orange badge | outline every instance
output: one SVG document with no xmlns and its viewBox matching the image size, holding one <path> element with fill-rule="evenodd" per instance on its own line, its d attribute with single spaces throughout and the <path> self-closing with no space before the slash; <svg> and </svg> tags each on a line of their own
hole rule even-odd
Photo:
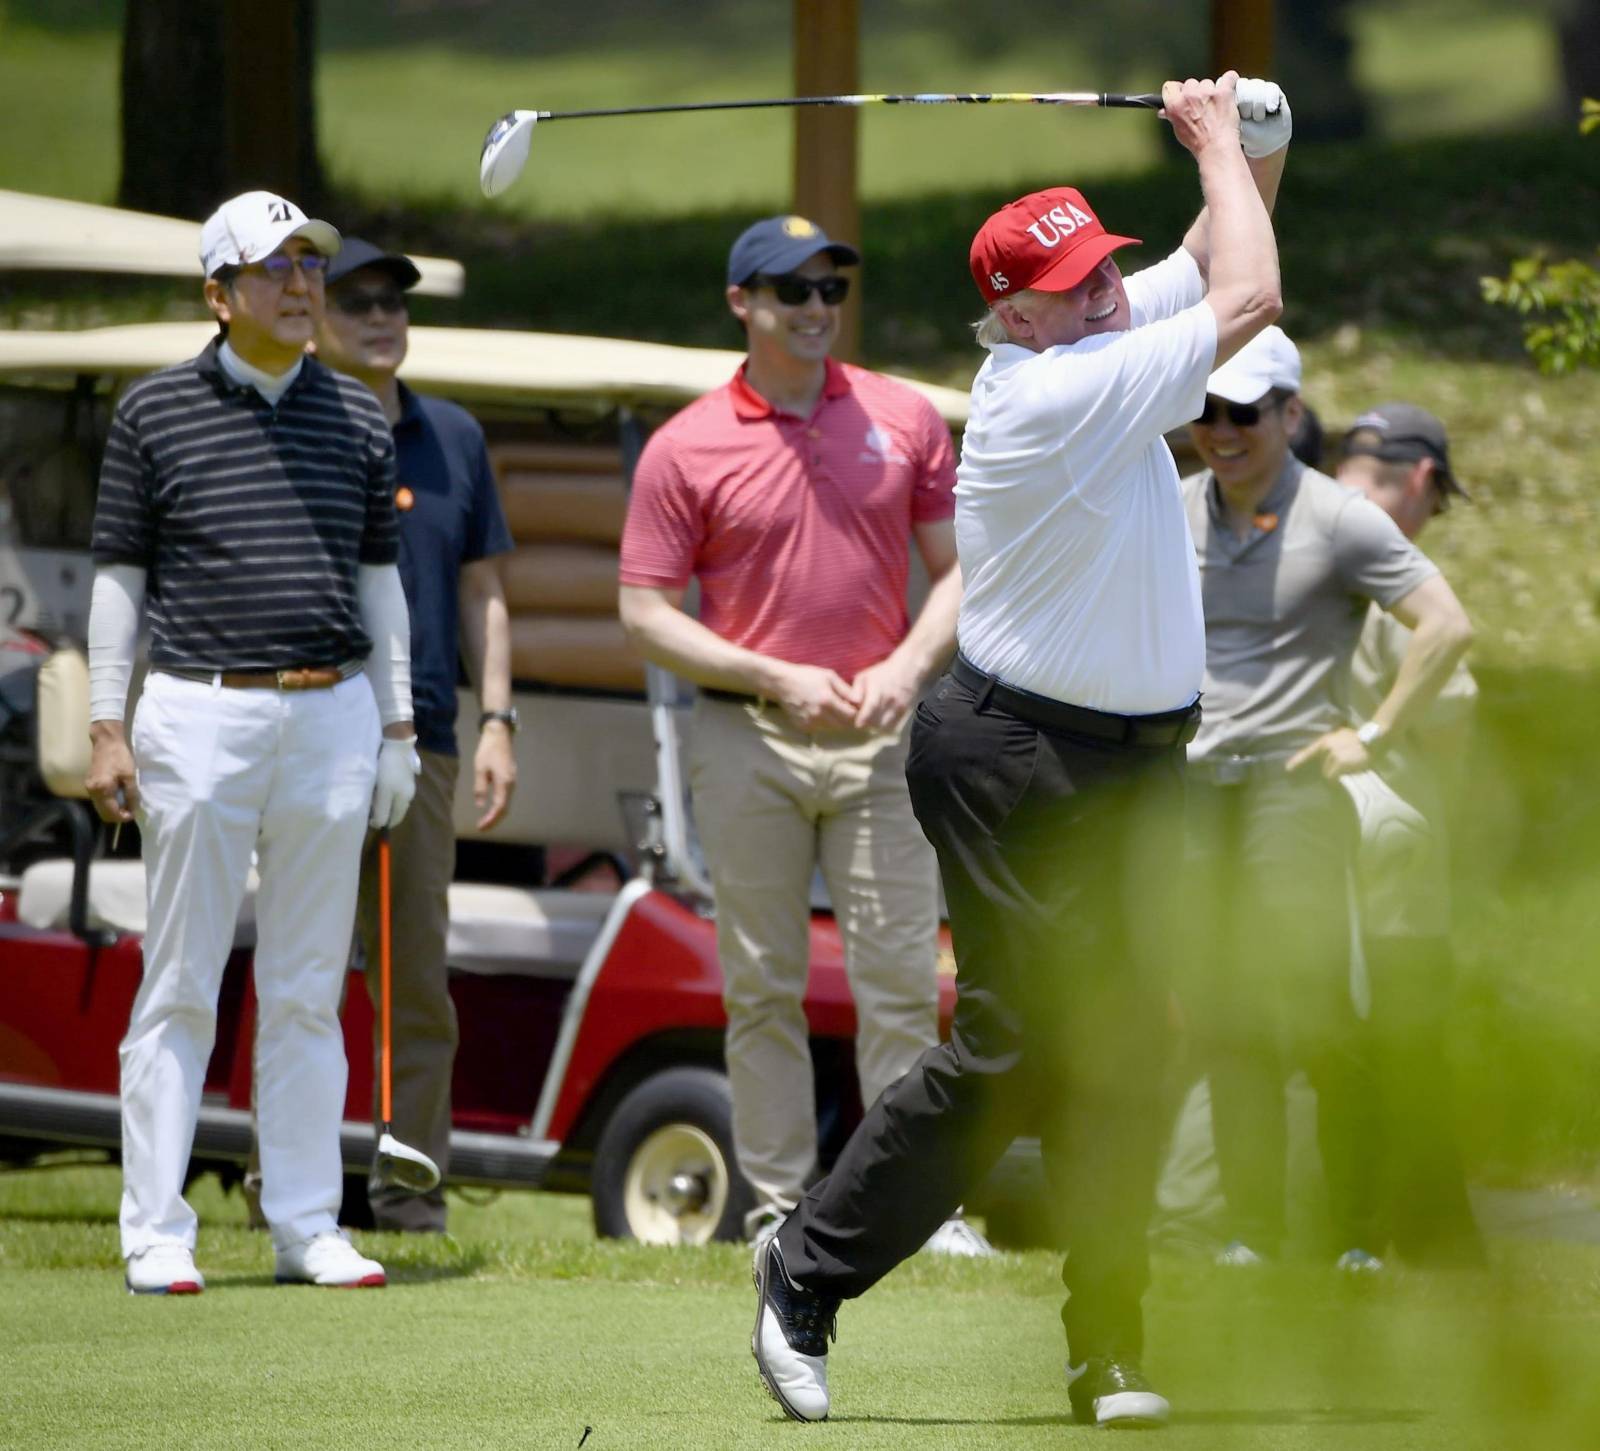
<svg viewBox="0 0 1600 1451">
<path fill-rule="evenodd" d="M 1255 515 L 1253 521 L 1256 528 L 1265 533 L 1270 533 L 1278 527 L 1279 517 L 1276 513 L 1262 513 Z"/>
<path fill-rule="evenodd" d="M 402 485 L 397 489 L 395 496 L 395 505 L 398 511 L 403 512 L 409 511 L 414 507 L 415 499 L 414 493 L 409 487 Z"/>
</svg>

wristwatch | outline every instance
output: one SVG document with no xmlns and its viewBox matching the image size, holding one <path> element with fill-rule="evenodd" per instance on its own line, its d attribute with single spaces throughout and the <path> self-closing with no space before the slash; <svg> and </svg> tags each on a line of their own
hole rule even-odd
<svg viewBox="0 0 1600 1451">
<path fill-rule="evenodd" d="M 515 734 L 519 727 L 519 715 L 515 706 L 504 710 L 498 710 L 486 711 L 481 714 L 479 725 L 480 731 L 490 722 L 497 721 L 505 724 L 511 733 Z"/>
<path fill-rule="evenodd" d="M 1356 738 L 1369 753 L 1375 752 L 1382 743 L 1386 735 L 1386 728 L 1375 720 L 1369 720 L 1356 729 Z"/>
</svg>

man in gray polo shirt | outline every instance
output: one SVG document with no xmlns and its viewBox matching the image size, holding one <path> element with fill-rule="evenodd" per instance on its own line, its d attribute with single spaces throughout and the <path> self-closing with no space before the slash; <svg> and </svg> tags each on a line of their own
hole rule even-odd
<svg viewBox="0 0 1600 1451">
<path fill-rule="evenodd" d="M 1182 483 L 1200 569 L 1206 634 L 1205 715 L 1190 752 L 1190 830 L 1185 901 L 1194 949 L 1180 976 L 1199 1066 L 1209 1073 L 1218 1161 L 1233 1239 L 1223 1258 L 1247 1264 L 1279 1253 L 1284 1236 L 1286 1075 L 1304 1068 L 1319 1096 L 1318 1130 L 1342 1266 L 1375 1268 L 1380 1244 L 1370 1152 L 1376 1101 L 1359 1021 L 1361 992 L 1352 993 L 1349 879 L 1357 826 L 1351 799 L 1336 779 L 1371 769 L 1388 738 L 1431 702 L 1471 640 L 1470 624 L 1446 581 L 1380 509 L 1294 458 L 1288 444 L 1301 418 L 1299 353 L 1280 329 L 1272 326 L 1212 374 L 1193 437 L 1206 470 Z M 1415 633 L 1393 687 L 1364 722 L 1355 722 L 1348 702 L 1351 662 L 1370 601 L 1393 613 Z"/>
<path fill-rule="evenodd" d="M 1363 949 L 1371 981 L 1376 1062 L 1385 1106 L 1383 1126 L 1386 1216 L 1394 1249 L 1409 1260 L 1477 1265 L 1485 1259 L 1482 1238 L 1473 1214 L 1453 1118 L 1453 1086 L 1444 1034 L 1456 971 L 1450 939 L 1450 813 L 1464 778 L 1478 690 L 1464 662 L 1457 667 L 1431 704 L 1384 753 L 1382 777 L 1427 824 L 1420 839 L 1401 852 L 1388 852 L 1364 829 L 1360 876 Z M 1430 521 L 1468 495 L 1455 476 L 1444 424 L 1431 413 L 1412 404 L 1383 403 L 1356 418 L 1343 441 L 1336 477 L 1385 511 L 1409 539 L 1417 540 Z M 1372 608 L 1365 622 L 1352 673 L 1352 700 L 1359 715 L 1370 714 L 1395 685 L 1412 637 L 1394 616 Z"/>
</svg>

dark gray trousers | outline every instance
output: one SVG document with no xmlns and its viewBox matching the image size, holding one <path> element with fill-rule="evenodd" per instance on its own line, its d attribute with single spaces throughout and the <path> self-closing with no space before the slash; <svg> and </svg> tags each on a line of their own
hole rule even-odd
<svg viewBox="0 0 1600 1451">
<path fill-rule="evenodd" d="M 819 1294 L 857 1297 L 908 1255 L 974 1190 L 1017 1134 L 1039 1133 L 1067 1260 L 1062 1277 L 1071 1295 L 1062 1314 L 1072 1357 L 1142 1353 L 1142 1296 L 1149 1278 L 1146 1233 L 1164 1130 L 1163 1093 L 1168 1041 L 1169 892 L 1181 857 L 1182 747 L 1117 744 L 1037 727 L 1000 710 L 947 675 L 916 709 L 907 774 L 916 815 L 939 855 L 957 964 L 958 998 L 951 1039 L 929 1050 L 869 1111 L 830 1174 L 809 1192 L 778 1234 L 787 1266 L 796 1283 Z"/>
</svg>

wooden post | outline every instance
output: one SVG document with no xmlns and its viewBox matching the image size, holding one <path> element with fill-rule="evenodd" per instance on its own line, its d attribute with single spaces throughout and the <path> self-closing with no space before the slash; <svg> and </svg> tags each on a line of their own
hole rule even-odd
<svg viewBox="0 0 1600 1451">
<path fill-rule="evenodd" d="M 1215 76 L 1232 68 L 1243 76 L 1271 78 L 1274 59 L 1275 0 L 1212 0 L 1211 17 L 1211 75 Z"/>
<path fill-rule="evenodd" d="M 834 239 L 860 246 L 860 211 L 857 190 L 858 156 L 858 112 L 852 108 L 796 108 L 794 115 L 793 210 L 819 224 Z M 792 0 L 795 95 L 854 94 L 858 89 L 859 0 Z M 853 362 L 859 357 L 862 279 L 858 276 L 843 310 L 835 356 Z"/>
<path fill-rule="evenodd" d="M 259 186 L 282 193 L 306 208 L 318 205 L 322 183 L 315 147 L 314 52 L 314 0 L 291 0 L 266 6 L 251 0 L 227 0 L 224 11 L 224 67 L 227 84 L 225 137 L 231 173 L 239 190 Z"/>
</svg>

